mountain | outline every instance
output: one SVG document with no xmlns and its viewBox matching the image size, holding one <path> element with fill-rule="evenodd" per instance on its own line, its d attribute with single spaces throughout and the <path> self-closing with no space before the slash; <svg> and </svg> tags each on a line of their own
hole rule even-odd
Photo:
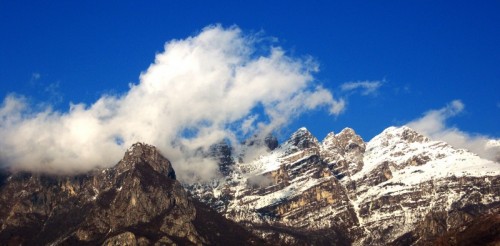
<svg viewBox="0 0 500 246">
<path fill-rule="evenodd" d="M 378 245 L 392 244 L 396 245 L 461 244 L 453 241 L 471 231 L 481 231 L 490 242 L 500 242 L 498 231 L 478 227 L 479 221 L 492 221 L 498 224 L 500 208 L 500 163 L 479 158 L 481 157 L 462 149 L 456 149 L 443 142 L 433 141 L 407 127 L 390 127 L 367 143 L 351 129 L 347 128 L 337 134 L 331 133 L 320 143 L 306 128 L 299 129 L 286 141 L 275 149 L 270 149 L 253 161 L 238 161 L 225 166 L 226 176 L 209 184 L 185 185 L 190 193 L 228 218 L 244 225 L 268 241 L 278 238 L 279 243 L 294 244 L 317 240 L 309 244 L 333 244 Z M 319 239 L 312 235 L 323 235 Z"/>
<path fill-rule="evenodd" d="M 467 150 L 457 149 L 443 142 L 431 140 L 408 127 L 390 127 L 366 143 L 353 129 L 347 128 L 336 134 L 331 132 L 321 142 L 305 128 L 300 128 L 281 144 L 272 135 L 260 140 L 255 137 L 245 141 L 237 154 L 227 142 L 221 142 L 204 151 L 204 155 L 219 162 L 220 177 L 207 183 L 181 184 L 177 179 L 171 164 L 155 147 L 141 143 L 134 144 L 113 168 L 95 170 L 75 176 L 57 176 L 24 172 L 0 173 L 0 245 L 66 245 L 70 244 L 97 245 L 288 245 L 499 245 L 500 238 L 500 163 L 483 159 Z"/>
<path fill-rule="evenodd" d="M 173 244 L 186 245 L 257 244 L 261 245 L 266 243 L 250 233 L 239 225 L 226 219 L 203 204 L 191 200 L 176 178 L 170 162 L 159 153 L 153 146 L 137 143 L 126 152 L 124 158 L 114 167 L 76 176 L 53 176 L 28 173 L 17 173 L 3 176 L 0 188 L 0 241 L 2 245 L 71 245 L 75 244 L 94 245 L 98 244 L 111 245 L 169 245 Z"/>
</svg>

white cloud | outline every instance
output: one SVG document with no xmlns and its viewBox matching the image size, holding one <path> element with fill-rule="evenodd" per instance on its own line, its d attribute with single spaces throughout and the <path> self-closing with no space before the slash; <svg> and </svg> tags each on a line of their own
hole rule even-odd
<svg viewBox="0 0 500 246">
<path fill-rule="evenodd" d="M 41 111 L 33 111 L 22 97 L 11 95 L 5 98 L 0 110 L 0 165 L 12 168 L 57 173 L 81 172 L 96 167 L 112 166 L 120 159 L 126 148 L 135 142 L 140 141 L 155 145 L 172 161 L 180 179 L 187 180 L 192 177 L 209 178 L 215 176 L 217 168 L 213 162 L 199 158 L 194 153 L 200 148 L 204 148 L 225 138 L 237 143 L 240 135 L 266 134 L 286 124 L 306 111 L 325 106 L 331 114 L 339 114 L 343 110 L 344 102 L 333 98 L 330 92 L 315 84 L 312 74 L 319 69 L 314 62 L 287 56 L 281 47 L 272 47 L 266 52 L 256 49 L 262 47 L 261 38 L 245 34 L 237 27 L 225 28 L 217 25 L 206 27 L 197 35 L 181 40 L 174 40 L 166 43 L 164 52 L 157 54 L 154 63 L 140 75 L 140 83 L 130 85 L 129 91 L 121 96 L 105 95 L 91 105 L 73 104 L 68 112 L 54 111 L 49 107 Z"/>
<path fill-rule="evenodd" d="M 347 92 L 347 91 L 351 91 L 360 90 L 362 95 L 369 95 L 377 93 L 378 89 L 382 86 L 383 82 L 384 81 L 358 81 L 354 82 L 347 82 L 342 84 L 341 86 L 341 90 Z"/>
<path fill-rule="evenodd" d="M 417 131 L 433 139 L 447 142 L 453 146 L 459 148 L 465 148 L 475 153 L 484 158 L 497 161 L 500 161 L 500 141 L 494 140 L 487 136 L 475 134 L 472 134 L 462 131 L 455 127 L 450 127 L 446 125 L 446 120 L 457 115 L 462 112 L 465 106 L 460 100 L 455 100 L 443 108 L 429 111 L 425 113 L 423 117 L 414 120 L 408 123 L 407 125 Z"/>
</svg>

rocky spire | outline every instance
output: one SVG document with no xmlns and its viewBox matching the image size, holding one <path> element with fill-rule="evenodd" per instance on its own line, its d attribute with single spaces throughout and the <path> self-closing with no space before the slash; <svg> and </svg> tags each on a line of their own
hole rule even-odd
<svg viewBox="0 0 500 246">
<path fill-rule="evenodd" d="M 144 164 L 148 165 L 152 168 L 157 172 L 165 175 L 170 178 L 175 179 L 176 177 L 175 173 L 169 160 L 164 157 L 154 146 L 139 142 L 132 145 L 126 152 L 123 158 L 115 168 L 120 172 L 133 168 L 138 164 Z"/>
<path fill-rule="evenodd" d="M 282 148 L 286 150 L 287 153 L 291 153 L 309 148 L 318 148 L 319 146 L 319 142 L 307 128 L 303 127 L 302 127 L 297 130 L 297 131 L 293 133 L 289 139 L 284 143 L 283 142 Z"/>
<path fill-rule="evenodd" d="M 344 128 L 340 133 L 336 134 L 332 132 L 328 134 L 323 141 L 321 147 L 321 153 L 324 162 L 328 163 L 335 172 L 338 173 L 338 177 L 341 179 L 346 176 L 351 176 L 363 168 L 363 155 L 366 149 L 366 145 L 362 138 L 351 128 Z"/>
</svg>

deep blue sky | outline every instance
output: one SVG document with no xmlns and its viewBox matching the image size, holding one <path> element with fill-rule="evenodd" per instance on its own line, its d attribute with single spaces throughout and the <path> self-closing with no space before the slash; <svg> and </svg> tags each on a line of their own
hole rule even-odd
<svg viewBox="0 0 500 246">
<path fill-rule="evenodd" d="M 220 23 L 224 26 L 236 25 L 248 32 L 264 31 L 265 35 L 279 38 L 279 44 L 292 55 L 299 57 L 310 55 L 321 65 L 316 78 L 336 95 L 348 99 L 347 111 L 337 117 L 329 116 L 324 111 L 310 112 L 289 127 L 291 131 L 304 124 L 321 140 L 329 131 L 338 131 L 347 126 L 352 127 L 367 140 L 390 125 L 399 125 L 419 117 L 427 110 L 441 108 L 454 99 L 460 99 L 465 105 L 465 111 L 447 122 L 465 131 L 500 137 L 500 1 L 341 1 L 333 3 L 329 1 L 240 1 L 160 1 L 8 1 L 0 1 L 0 98 L 12 92 L 29 96 L 33 102 L 49 102 L 60 110 L 67 110 L 70 101 L 91 103 L 104 93 L 118 93 L 127 91 L 129 82 L 137 82 L 140 73 L 153 62 L 155 54 L 162 51 L 165 43 L 172 39 L 182 39 L 195 34 L 209 24 Z M 340 92 L 340 85 L 348 81 L 383 80 L 384 84 L 375 95 L 347 94 Z"/>
</svg>

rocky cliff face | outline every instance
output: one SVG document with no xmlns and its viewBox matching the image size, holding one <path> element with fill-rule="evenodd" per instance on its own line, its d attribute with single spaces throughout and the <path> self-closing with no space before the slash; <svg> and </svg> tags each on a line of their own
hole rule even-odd
<svg viewBox="0 0 500 246">
<path fill-rule="evenodd" d="M 76 176 L 51 176 L 28 173 L 0 174 L 0 243 L 12 245 L 50 244 L 161 245 L 231 245 L 235 244 L 326 245 L 450 245 L 492 244 L 500 242 L 498 229 L 500 209 L 500 163 L 482 159 L 466 150 L 456 149 L 443 142 L 433 141 L 407 127 L 390 127 L 367 143 L 349 127 L 337 134 L 331 133 L 320 143 L 305 127 L 300 129 L 281 145 L 272 137 L 247 141 L 247 154 L 259 156 L 249 161 L 248 156 L 236 155 L 225 141 L 213 146 L 205 155 L 218 161 L 220 165 L 221 178 L 208 183 L 184 184 L 186 191 L 177 180 L 171 165 L 154 147 L 138 143 L 131 147 L 115 167 Z M 251 152 L 254 147 L 260 152 Z M 196 198 L 192 201 L 188 193 Z"/>
<path fill-rule="evenodd" d="M 103 170 L 96 170 L 88 174 L 70 177 L 66 176 L 57 177 L 24 173 L 16 173 L 5 178 L 0 190 L 0 240 L 1 244 L 18 245 L 48 244 L 55 245 L 63 244 L 146 245 L 152 244 L 167 245 L 175 244 L 186 245 L 194 245 L 211 244 L 234 240 L 248 244 L 263 243 L 258 239 L 233 222 L 228 221 L 203 205 L 191 201 L 179 182 L 175 178 L 175 173 L 169 161 L 165 158 L 152 146 L 137 143 L 126 152 L 124 157 L 115 167 Z M 215 226 L 209 223 L 218 223 Z"/>
<path fill-rule="evenodd" d="M 389 128 L 367 144 L 367 151 L 364 156 L 365 167 L 353 176 L 351 186 L 355 187 L 355 202 L 362 227 L 369 231 L 369 235 L 365 236 L 362 242 L 366 244 L 376 243 L 381 244 L 388 239 L 408 243 L 425 245 L 436 236 L 455 229 L 472 220 L 478 215 L 498 213 L 500 198 L 500 164 L 479 158 L 478 156 L 464 150 L 457 150 L 442 142 L 431 141 L 408 127 Z"/>
<path fill-rule="evenodd" d="M 323 230 L 335 232 L 326 237 L 331 240 L 343 238 L 339 243 L 363 245 L 385 245 L 391 242 L 396 245 L 427 245 L 442 240 L 441 235 L 462 230 L 479 216 L 496 215 L 500 212 L 500 164 L 482 159 L 468 151 L 456 149 L 443 142 L 432 141 L 407 127 L 391 127 L 370 141 L 365 143 L 353 130 L 348 128 L 337 134 L 331 133 L 320 143 L 306 128 L 301 128 L 279 147 L 262 155 L 254 161 L 235 163 L 231 173 L 211 185 L 188 190 L 203 202 L 215 207 L 228 218 L 245 224 L 266 240 L 280 238 L 280 243 L 299 243 L 301 238 L 296 232 L 306 232 L 310 235 Z M 296 233 L 279 233 L 280 228 L 292 228 Z"/>
</svg>

